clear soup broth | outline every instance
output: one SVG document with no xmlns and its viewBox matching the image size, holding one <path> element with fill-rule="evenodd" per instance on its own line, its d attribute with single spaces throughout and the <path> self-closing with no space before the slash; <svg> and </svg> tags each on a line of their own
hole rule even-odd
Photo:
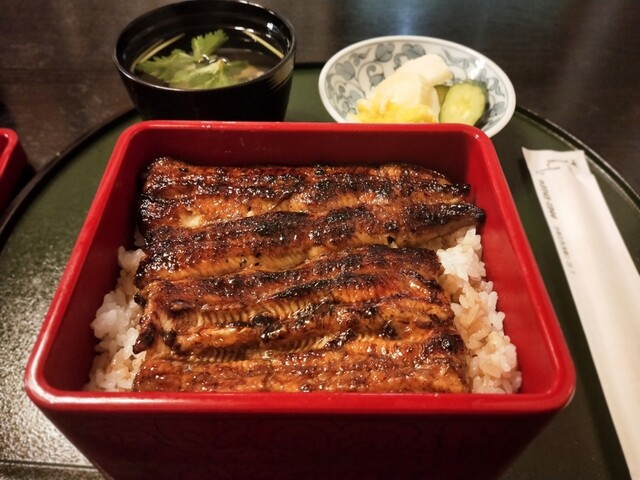
<svg viewBox="0 0 640 480">
<path fill-rule="evenodd" d="M 172 88 L 193 89 L 217 88 L 239 84 L 259 77 L 276 66 L 283 56 L 281 49 L 272 42 L 268 37 L 246 29 L 236 28 L 234 29 L 220 29 L 187 31 L 153 43 L 138 56 L 131 66 L 132 73 L 145 82 Z M 192 39 L 221 30 L 228 39 L 212 53 L 198 56 L 192 47 Z M 224 72 L 224 80 L 216 79 L 215 75 L 221 76 L 220 71 Z M 157 68 L 148 66 L 151 61 Z M 148 68 L 142 68 L 147 63 Z M 177 50 L 182 52 L 176 55 Z"/>
</svg>

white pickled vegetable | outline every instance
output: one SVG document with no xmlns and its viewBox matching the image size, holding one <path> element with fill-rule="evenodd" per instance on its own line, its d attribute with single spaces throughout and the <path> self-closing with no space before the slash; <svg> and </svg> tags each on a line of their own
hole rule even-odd
<svg viewBox="0 0 640 480">
<path fill-rule="evenodd" d="M 406 62 L 392 74 L 375 87 L 366 99 L 360 100 L 357 105 L 357 119 L 364 123 L 430 123 L 438 121 L 440 110 L 440 101 L 435 86 L 444 83 L 452 78 L 452 73 L 442 58 L 437 55 L 429 54 Z"/>
</svg>

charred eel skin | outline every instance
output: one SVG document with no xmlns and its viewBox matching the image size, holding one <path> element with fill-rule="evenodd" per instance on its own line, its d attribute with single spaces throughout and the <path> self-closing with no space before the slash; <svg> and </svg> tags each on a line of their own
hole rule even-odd
<svg viewBox="0 0 640 480">
<path fill-rule="evenodd" d="M 207 359 L 192 358 L 184 359 L 169 355 L 153 357 L 145 361 L 134 382 L 134 391 L 238 392 L 311 392 L 316 391 L 339 392 L 425 392 L 456 393 L 469 392 L 465 371 L 464 347 L 461 338 L 453 332 L 439 331 L 423 341 L 401 341 L 378 338 L 366 338 L 346 341 L 340 346 L 329 345 L 320 348 L 297 351 L 278 351 L 257 352 L 244 358 L 225 361 L 211 361 Z"/>
<path fill-rule="evenodd" d="M 420 334 L 422 330 L 450 324 L 453 317 L 448 301 L 436 279 L 443 270 L 434 252 L 426 249 L 397 248 L 373 245 L 337 251 L 306 262 L 292 269 L 277 271 L 247 270 L 241 273 L 204 278 L 188 278 L 175 281 L 161 280 L 152 282 L 143 291 L 146 300 L 136 352 L 151 347 L 157 333 L 174 352 L 183 355 L 212 355 L 219 349 L 274 348 L 286 347 L 310 339 L 338 336 L 348 330 L 356 334 L 373 334 L 405 339 Z"/>
<path fill-rule="evenodd" d="M 250 268 L 273 270 L 287 269 L 320 255 L 350 247 L 372 244 L 417 247 L 466 226 L 476 225 L 484 221 L 484 211 L 469 203 L 426 205 L 428 204 L 408 204 L 404 205 L 347 207 L 321 214 L 311 214 L 296 212 L 276 212 L 193 228 L 177 227 L 162 227 L 147 235 L 147 256 L 142 262 L 136 277 L 137 287 L 158 279 L 176 280 L 187 277 L 204 277 L 227 274 Z"/>
<path fill-rule="evenodd" d="M 291 167 L 281 166 L 241 167 L 208 167 L 190 165 L 171 158 L 161 158 L 152 163 L 146 172 L 140 207 L 140 226 L 143 233 L 165 226 L 194 228 L 218 221 L 226 221 L 273 212 L 323 213 L 332 210 L 363 205 L 391 205 L 399 201 L 430 204 L 450 204 L 462 202 L 469 192 L 469 185 L 452 183 L 441 174 L 421 167 L 395 164 L 350 167 L 334 166 Z"/>
</svg>

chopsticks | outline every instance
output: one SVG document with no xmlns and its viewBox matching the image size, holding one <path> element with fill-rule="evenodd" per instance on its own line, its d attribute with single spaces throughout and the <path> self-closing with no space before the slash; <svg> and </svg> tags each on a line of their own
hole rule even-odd
<svg viewBox="0 0 640 480">
<path fill-rule="evenodd" d="M 561 152 L 545 150 L 536 151 L 523 149 L 525 159 L 569 284 L 605 396 L 632 478 L 640 478 L 640 375 L 637 370 L 640 363 L 640 275 L 637 270 L 594 176 L 590 172 L 584 152 L 580 150 Z"/>
</svg>

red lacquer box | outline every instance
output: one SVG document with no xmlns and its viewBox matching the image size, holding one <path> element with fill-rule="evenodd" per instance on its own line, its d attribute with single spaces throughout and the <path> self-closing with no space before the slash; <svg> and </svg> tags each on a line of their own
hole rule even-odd
<svg viewBox="0 0 640 480">
<path fill-rule="evenodd" d="M 575 374 L 570 356 L 525 235 L 492 143 L 479 129 L 450 125 L 376 125 L 273 123 L 142 122 L 125 131 L 117 143 L 30 358 L 24 380 L 29 396 L 51 421 L 108 477 L 133 479 L 150 478 L 478 478 L 496 475 L 537 433 L 552 416 L 569 402 L 575 387 Z M 118 272 L 116 253 L 118 245 L 132 246 L 140 174 L 148 163 L 159 156 L 171 156 L 197 164 L 227 165 L 409 162 L 435 169 L 458 181 L 471 183 L 473 200 L 488 213 L 482 232 L 487 274 L 499 296 L 499 309 L 506 313 L 505 330 L 517 348 L 523 382 L 520 394 L 490 394 L 219 393 L 215 394 L 88 393 L 83 391 L 97 344 L 89 325 L 105 294 L 114 287 Z"/>
<path fill-rule="evenodd" d="M 14 195 L 22 184 L 23 177 L 25 173 L 29 168 L 26 155 L 19 141 L 18 136 L 15 131 L 8 129 L 0 128 L 0 212 L 1 214 L 11 201 Z"/>
</svg>

